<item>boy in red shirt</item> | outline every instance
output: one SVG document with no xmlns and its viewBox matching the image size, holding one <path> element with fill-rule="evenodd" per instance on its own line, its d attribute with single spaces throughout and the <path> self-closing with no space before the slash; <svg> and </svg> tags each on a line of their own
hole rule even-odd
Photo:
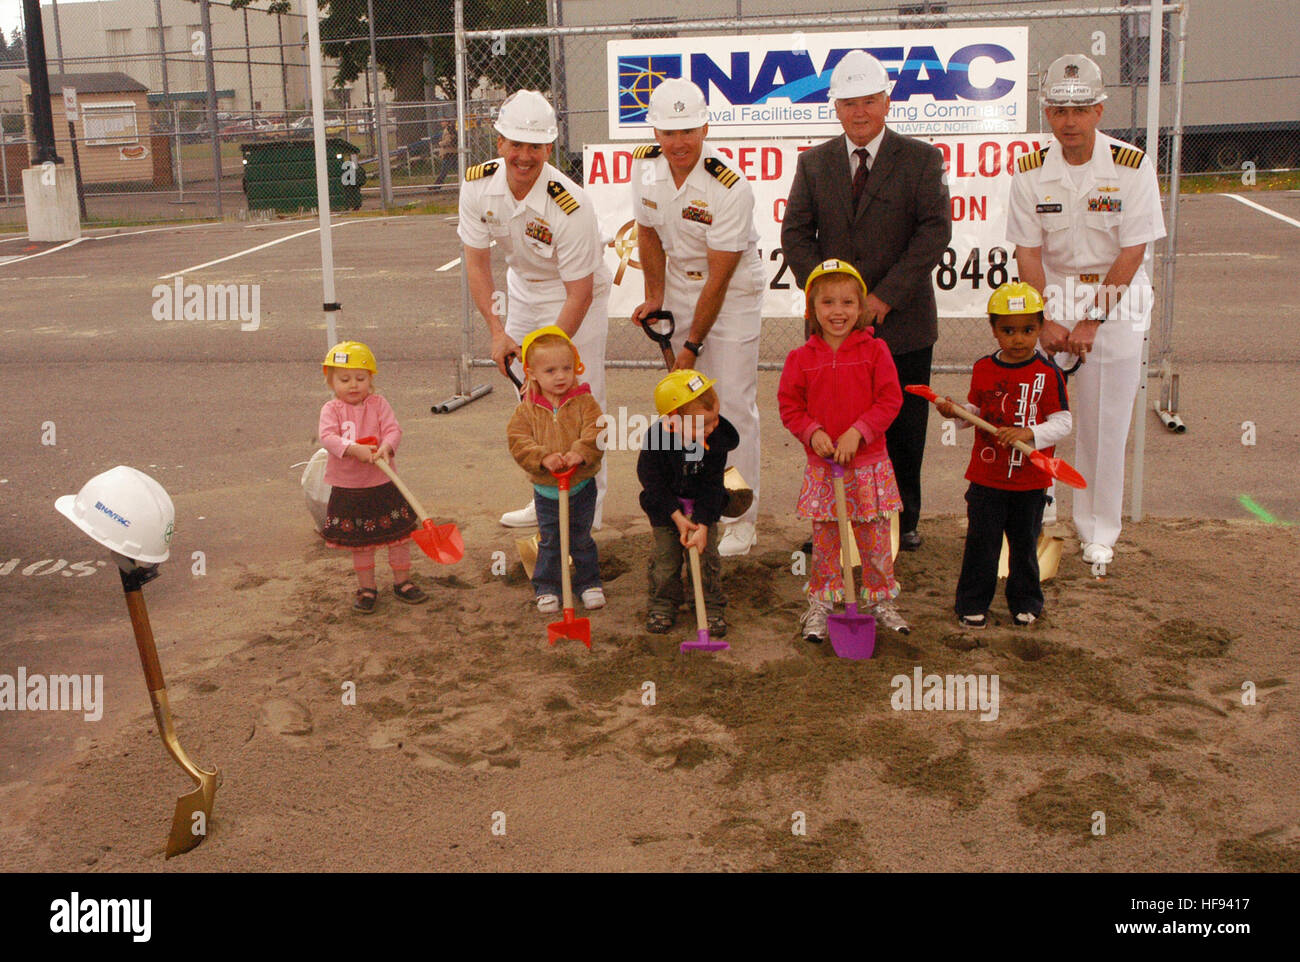
<svg viewBox="0 0 1300 962">
<path fill-rule="evenodd" d="M 1009 547 L 1009 574 L 1006 587 L 1007 602 L 1016 626 L 1029 626 L 1042 614 L 1044 599 L 1039 580 L 1037 546 L 1051 478 L 1011 445 L 1018 439 L 1052 456 L 1054 444 L 1069 434 L 1072 424 L 1063 374 L 1051 359 L 1037 352 L 1036 345 L 1044 320 L 1042 297 L 1024 281 L 1000 285 L 988 301 L 989 320 L 1000 350 L 975 362 L 966 408 L 999 428 L 995 436 L 977 428 L 967 475 L 968 529 L 955 607 L 961 626 L 980 630 L 988 625 L 987 610 L 996 592 L 998 562 L 1004 533 Z M 935 406 L 944 417 L 957 417 L 950 397 Z"/>
</svg>

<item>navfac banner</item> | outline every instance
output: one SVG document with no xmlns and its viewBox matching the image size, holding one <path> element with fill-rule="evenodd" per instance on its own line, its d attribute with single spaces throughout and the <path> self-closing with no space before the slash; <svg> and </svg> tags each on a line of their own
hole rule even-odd
<svg viewBox="0 0 1300 962">
<path fill-rule="evenodd" d="M 860 48 L 880 59 L 893 83 L 888 125 L 898 133 L 917 135 L 1019 132 L 1027 129 L 1027 27 L 1006 27 L 776 34 L 748 36 L 685 37 L 609 41 L 607 45 L 610 139 L 651 139 L 646 116 L 651 92 L 665 78 L 687 78 L 703 90 L 710 109 L 711 137 L 803 137 L 837 133 L 840 129 L 827 93 L 832 70 L 848 51 Z"/>
<path fill-rule="evenodd" d="M 988 294 L 1001 283 L 1017 279 L 1012 245 L 1005 242 L 1006 210 L 1011 175 L 1020 156 L 1049 144 L 1048 134 L 925 138 L 945 153 L 954 235 L 933 275 L 941 317 L 984 317 Z M 755 195 L 755 220 L 760 236 L 758 247 L 767 270 L 768 284 L 763 313 L 767 317 L 803 316 L 804 298 L 785 262 L 780 239 L 781 224 L 799 153 L 818 141 L 758 140 L 741 142 L 709 141 L 750 182 Z M 633 144 L 587 145 L 584 150 L 585 189 L 594 205 L 607 246 L 605 260 L 615 279 L 610 298 L 610 316 L 627 317 L 644 299 L 643 277 L 637 257 L 636 228 L 632 210 Z"/>
</svg>

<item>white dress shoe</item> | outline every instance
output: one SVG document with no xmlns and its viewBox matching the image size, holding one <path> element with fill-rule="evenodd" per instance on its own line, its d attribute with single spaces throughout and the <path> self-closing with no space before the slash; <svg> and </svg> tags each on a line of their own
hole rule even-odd
<svg viewBox="0 0 1300 962">
<path fill-rule="evenodd" d="M 1084 543 L 1083 548 L 1083 561 L 1088 564 L 1098 564 L 1109 565 L 1113 560 L 1113 548 L 1099 543 Z"/>
<path fill-rule="evenodd" d="M 526 507 L 503 514 L 500 519 L 500 524 L 507 527 L 517 528 L 535 526 L 537 525 L 537 518 L 535 504 L 531 501 Z"/>
<path fill-rule="evenodd" d="M 719 554 L 723 556 L 738 556 L 747 554 L 757 541 L 755 524 L 747 522 L 736 522 L 726 527 L 724 534 L 718 545 Z"/>
</svg>

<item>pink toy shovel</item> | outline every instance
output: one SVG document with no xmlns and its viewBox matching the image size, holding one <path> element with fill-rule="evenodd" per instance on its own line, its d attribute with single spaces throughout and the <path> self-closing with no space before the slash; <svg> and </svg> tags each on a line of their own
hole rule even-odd
<svg viewBox="0 0 1300 962">
<path fill-rule="evenodd" d="M 855 660 L 869 659 L 874 651 L 876 624 L 873 616 L 858 613 L 849 546 L 853 537 L 847 511 L 843 466 L 831 461 L 835 492 L 836 512 L 840 530 L 841 552 L 845 598 L 845 610 L 842 614 L 832 613 L 827 618 L 829 636 L 838 657 Z"/>
</svg>

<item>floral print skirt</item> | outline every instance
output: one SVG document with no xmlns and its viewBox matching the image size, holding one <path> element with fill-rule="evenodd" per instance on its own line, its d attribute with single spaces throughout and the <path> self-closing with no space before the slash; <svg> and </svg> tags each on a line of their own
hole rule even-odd
<svg viewBox="0 0 1300 962">
<path fill-rule="evenodd" d="M 327 545 L 337 548 L 355 548 L 378 547 L 400 543 L 408 539 L 411 532 L 419 526 L 416 516 L 394 484 L 390 481 L 374 487 L 358 488 L 333 487 L 328 504 L 326 521 L 323 536 Z"/>
</svg>

